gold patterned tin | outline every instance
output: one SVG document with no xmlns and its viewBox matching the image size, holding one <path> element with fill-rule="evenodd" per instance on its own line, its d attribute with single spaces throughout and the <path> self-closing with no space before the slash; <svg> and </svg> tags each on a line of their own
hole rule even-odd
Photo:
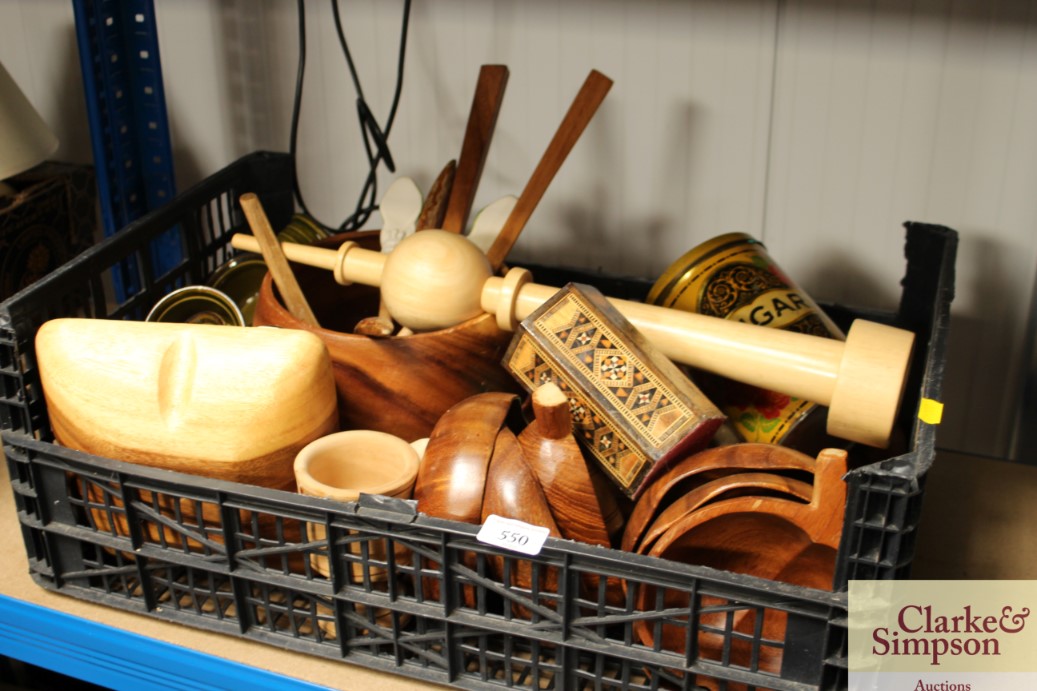
<svg viewBox="0 0 1037 691">
<path fill-rule="evenodd" d="M 676 309 L 764 326 L 843 340 L 845 336 L 816 303 L 776 265 L 761 242 L 744 233 L 728 233 L 714 238 L 690 250 L 671 265 L 655 283 L 646 298 L 646 302 Z M 742 440 L 803 446 L 810 436 L 818 437 L 817 424 L 823 429 L 825 410 L 814 403 L 703 373 L 695 373 L 695 381 L 727 415 L 729 424 Z"/>
</svg>

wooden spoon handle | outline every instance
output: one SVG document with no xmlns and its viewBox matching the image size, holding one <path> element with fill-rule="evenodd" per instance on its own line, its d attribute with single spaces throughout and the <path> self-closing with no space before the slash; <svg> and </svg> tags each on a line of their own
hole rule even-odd
<svg viewBox="0 0 1037 691">
<path fill-rule="evenodd" d="M 612 85 L 612 80 L 593 69 L 585 81 L 515 205 L 514 209 L 487 254 L 494 271 L 499 269 L 540 200 L 569 153 L 596 112 Z"/>
<path fill-rule="evenodd" d="M 447 205 L 452 188 L 457 165 L 455 160 L 450 160 L 441 171 L 429 189 L 423 206 L 416 224 L 416 230 L 423 230 L 431 228 L 442 228 Z"/>
<path fill-rule="evenodd" d="M 320 326 L 305 297 L 291 269 L 271 226 L 260 201 L 254 193 L 245 193 L 240 198 L 240 204 L 255 238 L 259 245 L 260 251 L 289 312 L 296 318 L 313 327 Z"/>
<path fill-rule="evenodd" d="M 500 109 L 509 75 L 508 67 L 501 65 L 483 65 L 480 71 L 458 162 L 446 211 L 443 220 L 442 229 L 456 233 L 463 233 L 470 213 L 486 159 Z"/>
</svg>

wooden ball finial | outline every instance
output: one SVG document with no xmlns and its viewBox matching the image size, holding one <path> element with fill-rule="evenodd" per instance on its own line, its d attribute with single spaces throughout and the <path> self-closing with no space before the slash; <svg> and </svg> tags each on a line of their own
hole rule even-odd
<svg viewBox="0 0 1037 691">
<path fill-rule="evenodd" d="M 389 312 L 402 325 L 417 331 L 427 331 L 453 326 L 483 313 L 480 298 L 483 286 L 493 273 L 490 263 L 480 249 L 463 236 L 440 230 L 427 230 L 404 239 L 386 259 L 381 280 L 382 297 Z"/>
</svg>

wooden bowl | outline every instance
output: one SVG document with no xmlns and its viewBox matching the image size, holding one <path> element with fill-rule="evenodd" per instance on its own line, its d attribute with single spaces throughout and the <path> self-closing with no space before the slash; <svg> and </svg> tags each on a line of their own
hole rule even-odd
<svg viewBox="0 0 1037 691">
<path fill-rule="evenodd" d="M 612 482 L 606 481 L 607 488 L 595 483 L 594 474 L 598 470 L 589 463 L 574 435 L 568 398 L 556 384 L 548 382 L 538 387 L 530 397 L 535 418 L 518 434 L 518 443 L 526 463 L 532 471 L 550 511 L 550 516 L 563 538 L 604 547 L 612 547 L 605 506 L 614 507 Z M 622 578 L 607 578 L 604 590 L 605 599 L 610 605 L 623 606 L 624 588 Z M 595 574 L 584 574 L 581 580 L 581 594 L 585 599 L 596 600 L 601 578 Z M 486 503 L 493 493 L 501 493 L 502 489 L 497 483 L 487 480 Z M 537 495 L 531 492 L 527 503 L 532 506 Z M 520 519 L 532 523 L 529 517 Z"/>
<path fill-rule="evenodd" d="M 639 553 L 649 553 L 657 539 L 673 527 L 703 507 L 713 502 L 736 497 L 774 497 L 800 500 L 805 503 L 811 501 L 813 490 L 811 484 L 772 473 L 743 472 L 729 474 L 710 480 L 680 496 L 657 515 L 645 533 L 638 547 Z"/>
<path fill-rule="evenodd" d="M 822 451 L 817 460 L 816 478 L 810 503 L 804 504 L 784 498 L 744 496 L 716 501 L 684 515 L 658 538 L 647 553 L 652 556 L 756 576 L 810 588 L 831 590 L 846 501 L 846 487 L 842 477 L 846 471 L 846 451 L 830 449 Z M 748 665 L 755 656 L 761 670 L 778 673 L 781 669 L 782 649 L 765 646 L 755 653 L 749 640 L 757 626 L 752 608 L 738 611 L 728 623 L 727 612 L 702 613 L 699 623 L 722 629 L 726 626 L 749 637 L 732 637 L 728 660 L 735 665 Z M 638 610 L 647 611 L 663 608 L 689 608 L 687 593 L 667 589 L 661 594 L 655 586 L 643 585 L 638 590 L 636 598 Z M 687 634 L 683 626 L 665 624 L 659 628 L 662 648 L 681 654 L 685 652 Z M 723 637 L 720 633 L 700 632 L 697 644 L 700 656 L 719 661 L 723 655 Z M 775 609 L 759 625 L 762 637 L 772 640 L 783 640 L 787 617 Z M 634 623 L 635 634 L 647 647 L 656 645 L 656 629 L 650 622 L 640 621 Z M 699 607 L 706 609 L 712 605 L 724 605 L 709 598 L 704 598 Z"/>
<path fill-rule="evenodd" d="M 482 520 L 484 496 L 491 459 L 495 451 L 499 432 L 510 425 L 520 428 L 522 424 L 522 412 L 517 394 L 486 392 L 471 396 L 453 406 L 439 418 L 425 446 L 413 491 L 418 511 L 434 517 L 475 524 Z M 422 578 L 421 586 L 426 600 L 438 601 L 442 595 L 439 580 L 435 578 Z M 475 591 L 469 586 L 461 586 L 461 598 L 466 607 L 475 607 Z M 473 553 L 467 551 L 461 559 L 468 568 L 476 569 L 476 561 Z M 438 562 L 426 558 L 422 565 L 429 570 L 439 570 Z"/>
<path fill-rule="evenodd" d="M 650 485 L 638 500 L 628 518 L 621 541 L 621 549 L 628 551 L 638 551 L 643 535 L 658 514 L 679 497 L 716 475 L 751 470 L 774 472 L 790 471 L 810 474 L 814 472 L 816 462 L 814 458 L 793 449 L 778 445 L 763 443 L 740 443 L 706 449 L 680 460 Z"/>
<path fill-rule="evenodd" d="M 400 337 L 374 338 L 352 333 L 359 320 L 378 314 L 379 296 L 377 289 L 359 285 L 343 286 L 335 283 L 331 272 L 294 263 L 292 268 L 321 328 L 307 326 L 287 312 L 268 273 L 262 284 L 255 310 L 254 324 L 300 329 L 314 333 L 325 343 L 331 355 L 337 391 L 340 429 L 370 429 L 390 433 L 409 441 L 429 436 L 438 419 L 453 405 L 475 394 L 488 391 L 521 392 L 516 382 L 500 363 L 513 335 L 499 330 L 493 316 L 481 315 L 450 328 Z M 378 249 L 378 231 L 339 234 L 316 244 L 333 248 L 350 239 L 369 249 Z"/>
<path fill-rule="evenodd" d="M 831 590 L 835 570 L 836 548 L 814 542 L 797 522 L 766 511 L 756 511 L 751 508 L 758 498 L 740 497 L 709 505 L 720 510 L 697 521 L 693 516 L 683 528 L 687 532 L 671 534 L 666 541 L 659 541 L 650 552 L 665 559 L 716 567 L 724 570 L 755 575 L 804 587 Z M 722 630 L 728 625 L 741 636 L 731 636 L 728 658 L 733 664 L 748 666 L 754 655 L 750 641 L 756 627 L 756 620 L 752 608 L 737 611 L 729 625 L 723 601 L 702 597 L 699 624 Z M 698 652 L 705 659 L 720 661 L 723 655 L 723 634 L 699 631 Z M 768 610 L 761 626 L 761 637 L 771 640 L 784 640 L 787 616 L 776 610 Z M 661 628 L 661 644 L 664 649 L 681 654 L 685 652 L 686 631 L 684 627 L 664 624 Z M 761 671 L 780 673 L 782 657 L 781 649 L 761 645 L 757 658 Z M 644 586 L 639 589 L 636 600 L 638 609 L 645 610 L 658 606 L 656 587 Z M 688 610 L 687 594 L 667 589 L 663 594 L 663 607 Z M 635 633 L 646 646 L 655 646 L 654 626 L 640 621 L 634 624 Z M 794 503 L 777 498 L 775 502 Z"/>
<path fill-rule="evenodd" d="M 539 480 L 527 461 L 515 434 L 505 426 L 499 431 L 487 474 L 482 513 L 483 523 L 491 515 L 518 520 L 529 524 L 547 528 L 551 537 L 560 538 L 561 534 Z M 515 590 L 529 592 L 529 606 L 517 600 L 511 602 L 513 615 L 522 619 L 533 619 L 533 611 L 530 607 L 557 610 L 559 572 L 552 566 L 534 568 L 533 563 L 524 557 L 514 560 L 512 568 L 507 568 L 508 563 L 503 555 L 493 555 L 487 558 L 492 571 L 498 580 L 510 584 Z"/>
<path fill-rule="evenodd" d="M 495 392 L 489 392 L 472 396 L 452 407 L 439 419 L 428 440 L 419 468 L 414 493 L 418 510 L 431 516 L 467 523 L 478 524 L 481 520 L 489 464 L 494 452 L 499 431 L 508 424 L 522 419 L 517 395 Z"/>
<path fill-rule="evenodd" d="M 311 442 L 301 449 L 294 461 L 294 472 L 300 494 L 348 502 L 356 501 L 361 493 L 374 494 L 407 499 L 411 497 L 418 470 L 419 454 L 408 442 L 387 433 L 367 430 L 347 430 L 327 435 Z M 370 540 L 367 546 L 372 560 L 385 560 L 387 551 L 384 540 Z M 328 557 L 318 554 L 311 557 L 311 565 L 320 575 L 330 576 Z M 306 526 L 310 541 L 326 541 L 326 530 L 323 524 L 311 523 Z M 350 565 L 349 578 L 354 583 L 363 583 L 365 576 L 361 563 Z M 388 577 L 384 569 L 373 567 L 368 575 L 372 581 L 385 581 Z M 410 553 L 397 544 L 396 551 L 397 561 L 409 563 Z M 357 541 L 347 547 L 352 554 L 360 555 L 363 547 Z"/>
<path fill-rule="evenodd" d="M 523 456 L 534 474 L 547 500 L 552 515 L 562 535 L 566 539 L 607 547 L 611 546 L 606 520 L 602 513 L 601 503 L 592 479 L 590 466 L 574 436 L 568 398 L 556 384 L 549 382 L 537 388 L 530 396 L 535 418 L 517 435 Z"/>
</svg>

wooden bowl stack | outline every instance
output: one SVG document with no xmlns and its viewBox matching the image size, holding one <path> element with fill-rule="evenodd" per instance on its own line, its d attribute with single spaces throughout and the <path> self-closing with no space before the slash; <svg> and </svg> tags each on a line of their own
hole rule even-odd
<svg viewBox="0 0 1037 691">
<path fill-rule="evenodd" d="M 516 395 L 493 393 L 472 396 L 448 411 L 432 433 L 420 467 L 414 493 L 421 513 L 476 524 L 485 523 L 490 516 L 498 516 L 548 528 L 549 535 L 607 547 L 612 546 L 609 528 L 613 505 L 593 476 L 598 470 L 588 463 L 572 433 L 568 400 L 556 385 L 546 383 L 531 396 L 535 419 L 526 425 Z M 557 570 L 542 567 L 535 577 L 529 561 L 521 560 L 509 579 L 519 589 L 531 589 L 536 578 L 538 591 L 550 597 L 558 591 Z M 505 569 L 505 557 L 495 554 L 488 561 L 498 579 Z M 623 590 L 618 581 L 608 583 L 610 599 L 618 602 Z M 589 593 L 598 588 L 598 577 L 588 577 L 582 585 Z M 438 583 L 428 582 L 423 585 L 429 597 L 438 598 Z M 529 618 L 530 609 L 517 603 L 512 608 L 516 616 Z M 461 593 L 467 605 L 474 606 L 474 591 L 468 587 Z"/>
<path fill-rule="evenodd" d="M 815 459 L 787 447 L 761 443 L 745 443 L 711 448 L 683 459 L 649 488 L 632 510 L 621 541 L 624 549 L 669 560 L 717 568 L 812 588 L 831 590 L 846 501 L 846 450 L 826 449 Z M 702 657 L 719 661 L 725 655 L 736 664 L 748 664 L 755 654 L 762 670 L 780 672 L 782 650 L 765 646 L 754 652 L 750 641 L 758 624 L 765 639 L 783 640 L 786 621 L 778 612 L 769 612 L 765 622 L 757 622 L 750 608 L 738 610 L 729 623 L 726 612 L 702 613 L 699 624 L 728 634 L 700 631 L 697 646 Z M 641 611 L 689 607 L 687 594 L 641 585 L 634 597 Z M 686 632 L 683 626 L 661 625 L 662 648 L 681 653 L 685 651 Z M 634 631 L 644 645 L 655 646 L 657 631 L 650 622 L 635 622 Z M 717 599 L 703 597 L 700 608 L 724 604 Z M 724 638 L 729 638 L 728 651 L 724 653 Z"/>
</svg>

